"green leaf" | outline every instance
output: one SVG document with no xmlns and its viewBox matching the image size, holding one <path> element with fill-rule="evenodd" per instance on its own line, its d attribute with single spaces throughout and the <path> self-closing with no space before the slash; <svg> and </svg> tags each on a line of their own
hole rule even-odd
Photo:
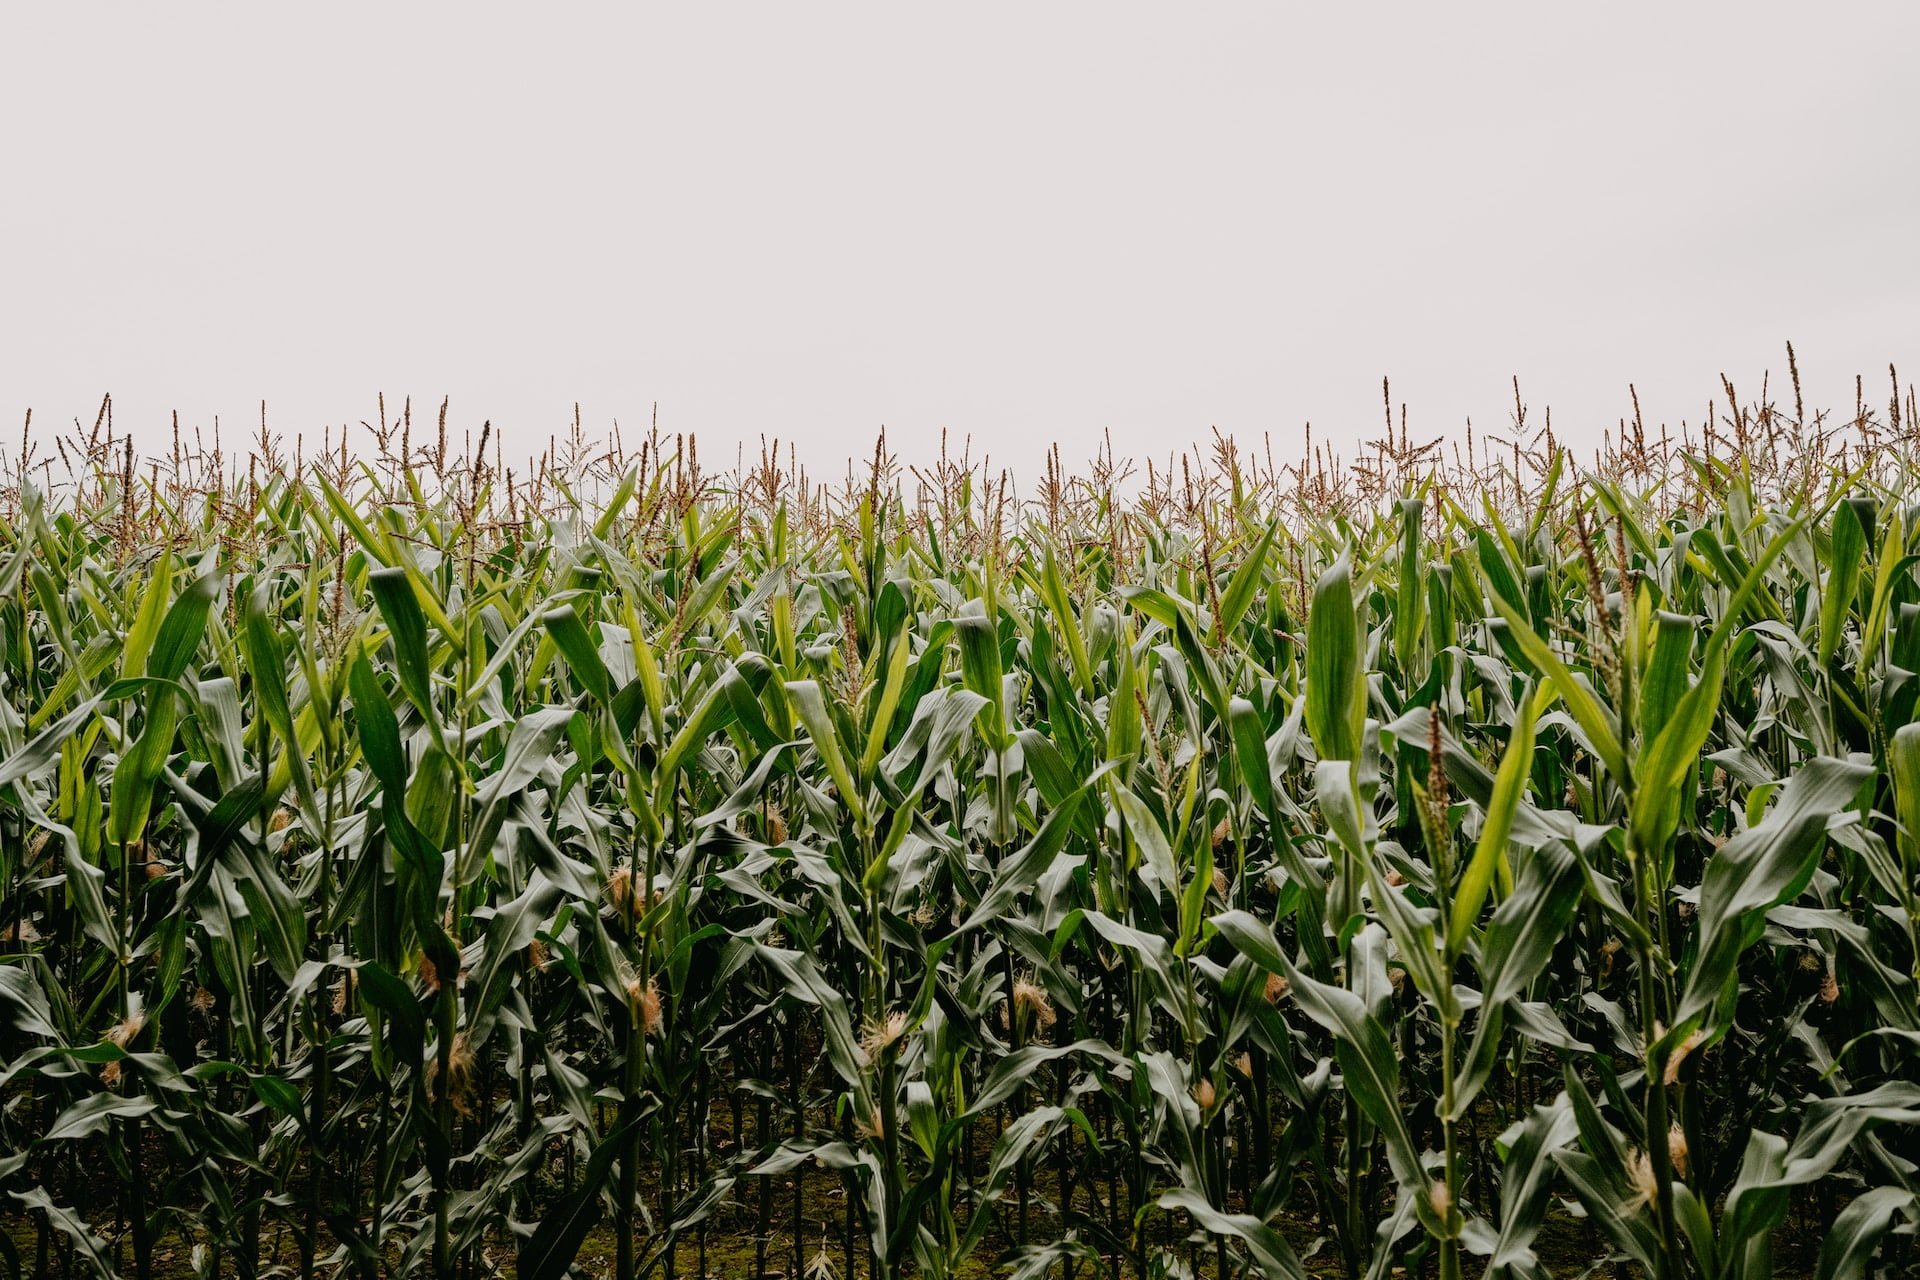
<svg viewBox="0 0 1920 1280">
<path fill-rule="evenodd" d="M 146 673 L 147 662 L 166 611 L 173 582 L 173 556 L 164 551 L 149 578 L 133 623 L 129 628 L 123 644 L 120 670 L 123 679 L 140 677 Z"/>
<path fill-rule="evenodd" d="M 988 616 L 969 613 L 953 618 L 954 633 L 960 648 L 963 685 L 985 700 L 978 716 L 988 744 L 996 750 L 1003 750 L 1008 740 L 1004 706 L 1004 682 L 997 627 Z"/>
<path fill-rule="evenodd" d="M 587 1235 L 598 1223 L 603 1211 L 602 1194 L 618 1160 L 635 1152 L 635 1137 L 645 1117 L 638 1114 L 625 1118 L 596 1144 L 573 1191 L 557 1206 L 549 1210 L 518 1253 L 516 1272 L 518 1280 L 562 1280 L 569 1272 Z"/>
<path fill-rule="evenodd" d="M 789 994 L 801 1002 L 818 1008 L 829 1060 L 842 1079 L 863 1101 L 866 1097 L 867 1085 L 864 1071 L 868 1060 L 854 1032 L 844 997 L 840 990 L 822 974 L 812 957 L 789 950 L 756 945 L 755 952 L 781 979 Z"/>
<path fill-rule="evenodd" d="M 369 581 L 395 649 L 396 665 L 401 687 L 430 726 L 437 726 L 438 720 L 433 704 L 432 675 L 427 644 L 426 622 L 413 581 L 403 568 L 374 570 L 369 576 Z"/>
<path fill-rule="evenodd" d="M 1581 905 L 1584 874 L 1578 858 L 1563 846 L 1551 845 L 1538 849 L 1524 865 L 1513 893 L 1500 905 L 1489 922 L 1481 947 L 1482 1002 L 1480 1015 L 1465 1060 L 1456 1077 L 1453 1118 L 1466 1117 L 1495 1064 L 1505 1018 L 1512 1014 L 1523 1032 L 1534 1028 L 1534 1022 L 1517 1005 L 1551 960 Z M 1556 1021 L 1547 1026 L 1565 1036 Z"/>
<path fill-rule="evenodd" d="M 1449 960 L 1461 955 L 1497 874 L 1508 865 L 1508 845 L 1517 812 L 1526 789 L 1533 761 L 1535 726 L 1539 715 L 1551 701 L 1550 686 L 1541 685 L 1519 700 L 1519 712 L 1495 778 L 1494 789 L 1476 845 L 1454 896 L 1446 939 Z M 1511 882 L 1510 868 L 1500 879 Z"/>
<path fill-rule="evenodd" d="M 199 646 L 213 605 L 218 598 L 223 579 L 216 570 L 197 578 L 183 590 L 165 616 L 145 666 L 147 675 L 171 682 L 181 677 Z"/>
<path fill-rule="evenodd" d="M 1214 618 L 1210 634 L 1216 645 L 1237 630 L 1263 581 L 1267 556 L 1279 529 L 1279 523 L 1277 519 L 1268 525 L 1259 540 L 1232 574 L 1226 590 L 1220 594 L 1218 615 Z"/>
<path fill-rule="evenodd" d="M 1896 813 L 1900 826 L 1898 839 L 1907 867 L 1920 867 L 1920 722 L 1904 725 L 1894 733 L 1888 749 L 1889 771 L 1895 799 Z"/>
<path fill-rule="evenodd" d="M 315 805 L 308 763 L 294 721 L 286 684 L 284 658 L 274 632 L 269 606 L 272 590 L 264 583 L 249 596 L 240 641 L 261 714 L 281 742 L 298 794 L 311 810 Z"/>
<path fill-rule="evenodd" d="M 596 646 L 572 605 L 564 605 L 545 614 L 542 620 L 556 647 L 565 658 L 576 679 L 603 707 L 610 703 L 612 696 L 611 679 Z"/>
<path fill-rule="evenodd" d="M 1359 757 L 1365 709 L 1365 675 L 1363 670 L 1361 622 L 1352 587 L 1350 557 L 1345 551 L 1317 582 L 1310 611 L 1307 651 L 1306 723 L 1317 753 L 1322 761 L 1350 761 Z"/>
<path fill-rule="evenodd" d="M 1348 1093 L 1381 1132 L 1394 1176 L 1405 1187 L 1424 1187 L 1427 1180 L 1401 1106 L 1396 1049 L 1384 1028 L 1355 993 L 1317 981 L 1286 963 L 1281 972 L 1287 977 L 1301 1010 L 1335 1036 L 1336 1052 Z"/>
<path fill-rule="evenodd" d="M 1423 503 L 1417 496 L 1400 500 L 1401 528 L 1401 554 L 1393 621 L 1394 631 L 1394 649 L 1403 670 L 1410 670 L 1417 657 L 1417 650 L 1426 622 L 1427 594 L 1423 580 L 1421 559 Z"/>
<path fill-rule="evenodd" d="M 1571 672 L 1516 608 L 1496 592 L 1491 598 L 1497 611 L 1508 624 L 1506 633 L 1537 672 L 1552 681 L 1560 697 L 1610 776 L 1623 785 L 1630 776 L 1626 754 L 1620 743 L 1615 723 L 1587 683 Z"/>
<path fill-rule="evenodd" d="M 352 693 L 356 723 L 364 757 L 384 792 L 391 798 L 405 797 L 408 769 L 398 730 L 398 721 L 387 695 L 380 685 L 363 652 L 350 666 L 349 685 Z"/>
<path fill-rule="evenodd" d="M 88 1095 L 61 1112 L 38 1140 L 43 1143 L 71 1142 L 104 1132 L 115 1117 L 133 1118 L 150 1114 L 158 1108 L 153 1099 L 143 1095 L 128 1096 L 107 1092 Z"/>
<path fill-rule="evenodd" d="M 1187 1212 L 1201 1227 L 1217 1235 L 1228 1235 L 1243 1241 L 1261 1275 L 1277 1280 L 1305 1280 L 1306 1274 L 1296 1253 L 1279 1231 L 1251 1215 L 1227 1213 L 1216 1209 L 1200 1190 L 1178 1188 L 1163 1193 L 1157 1202 L 1162 1209 Z"/>
<path fill-rule="evenodd" d="M 1821 608 L 1815 658 L 1821 668 L 1827 667 L 1837 649 L 1857 591 L 1862 562 L 1867 543 L 1867 531 L 1853 502 L 1841 501 L 1834 510 L 1828 574 L 1821 591 Z"/>
<path fill-rule="evenodd" d="M 1090 700 L 1094 695 L 1092 665 L 1084 638 L 1080 629 L 1080 621 L 1060 571 L 1053 544 L 1050 540 L 1047 545 L 1040 580 L 1042 595 L 1051 616 L 1051 622 L 1067 651 L 1077 684 L 1082 694 Z"/>
<path fill-rule="evenodd" d="M 474 992 L 466 1009 L 471 1044 L 476 1048 L 484 1043 L 494 1015 L 508 996 L 517 971 L 515 963 L 534 940 L 562 897 L 561 889 L 539 873 L 534 875 L 521 895 L 501 905 L 487 922 L 483 954 L 475 970 L 470 989 Z"/>
<path fill-rule="evenodd" d="M 103 1280 L 117 1280 L 120 1275 L 109 1252 L 106 1242 L 96 1235 L 83 1217 L 72 1209 L 55 1204 L 46 1190 L 37 1186 L 24 1191 L 10 1192 L 11 1197 L 28 1208 L 42 1212 L 52 1226 L 73 1241 L 82 1257 Z"/>
<path fill-rule="evenodd" d="M 1861 762 L 1818 756 L 1808 761 L 1791 777 L 1774 808 L 1760 824 L 1733 837 L 1708 861 L 1700 892 L 1698 952 L 1676 1012 L 1676 1030 L 1707 1013 L 1732 986 L 1740 953 L 1753 941 L 1761 913 L 1795 896 L 1806 884 L 1826 843 L 1827 820 L 1850 803 L 1873 771 Z"/>
<path fill-rule="evenodd" d="M 1913 1192 L 1899 1186 L 1883 1186 L 1866 1192 L 1853 1199 L 1825 1231 L 1816 1275 L 1819 1280 L 1865 1280 L 1874 1252 L 1891 1227 L 1894 1214 L 1903 1211 L 1916 1217 L 1917 1200 Z"/>
<path fill-rule="evenodd" d="M 1270 762 L 1267 754 L 1265 726 L 1253 704 L 1245 698 L 1236 697 L 1229 703 L 1229 726 L 1239 775 L 1251 793 L 1257 808 L 1277 825 L 1273 782 Z"/>
<path fill-rule="evenodd" d="M 1055 807 L 1029 842 L 1019 850 L 1005 857 L 997 869 L 986 893 L 958 928 L 957 932 L 967 932 L 1001 915 L 1020 894 L 1030 891 L 1061 850 L 1072 833 L 1077 810 L 1097 783 L 1113 766 L 1109 765 L 1101 768 L 1083 785 Z"/>
<path fill-rule="evenodd" d="M 663 780 L 671 781 L 688 759 L 692 758 L 707 739 L 727 726 L 734 718 L 733 703 L 727 692 L 728 682 L 741 680 L 737 673 L 729 669 L 710 686 L 690 714 L 686 714 L 681 726 L 661 758 L 660 775 Z"/>
<path fill-rule="evenodd" d="M 796 713 L 808 731 L 816 753 L 829 772 L 843 804 L 859 828 L 866 829 L 867 815 L 865 801 L 856 784 L 841 748 L 839 736 L 829 712 L 820 685 L 813 680 L 787 681 L 786 690 Z"/>
</svg>

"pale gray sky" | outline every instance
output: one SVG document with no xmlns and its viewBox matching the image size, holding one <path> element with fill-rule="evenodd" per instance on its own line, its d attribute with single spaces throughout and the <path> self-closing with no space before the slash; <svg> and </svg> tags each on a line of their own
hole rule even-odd
<svg viewBox="0 0 1920 1280">
<path fill-rule="evenodd" d="M 512 447 L 533 448 L 581 402 L 588 426 L 643 424 L 656 400 L 666 428 L 699 431 L 709 460 L 765 433 L 796 441 L 818 470 L 868 448 L 880 423 L 910 458 L 944 426 L 1031 475 L 1046 440 L 1078 458 L 1109 428 L 1122 453 L 1159 453 L 1219 426 L 1245 437 L 1368 439 L 1380 423 L 1379 377 L 1389 374 L 1418 434 L 1506 424 L 1511 374 L 1569 437 L 1592 439 L 1624 412 L 1633 379 L 1651 416 L 1697 419 L 1724 369 L 1745 389 L 1795 341 L 1814 402 L 1851 408 L 1854 371 L 1884 404 L 1889 360 L 1920 368 L 1919 4 L 1863 4 L 1369 5 L 898 4 L 10 6 L 0 26 L 0 407 L 57 430 L 113 391 L 119 420 L 159 449 L 169 409 L 189 423 L 251 425 L 261 399 L 286 433 L 372 417 L 375 392 L 451 404 L 459 428 L 491 416 Z"/>
</svg>

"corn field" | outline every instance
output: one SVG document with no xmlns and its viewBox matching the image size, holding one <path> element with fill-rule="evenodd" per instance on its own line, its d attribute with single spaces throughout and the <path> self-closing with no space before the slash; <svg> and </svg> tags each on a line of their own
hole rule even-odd
<svg viewBox="0 0 1920 1280">
<path fill-rule="evenodd" d="M 637 449 L 565 439 L 516 472 L 484 430 L 477 444 L 383 413 L 373 448 L 300 455 L 267 433 L 236 454 L 194 439 L 146 459 L 103 417 L 48 469 L 22 439 L 0 533 L 0 1273 L 37 1276 L 617 1276 L 1148 1278 L 1630 1275 L 1717 1280 L 1910 1273 L 1920 1252 L 1920 455 L 1911 390 L 1840 420 L 1733 394 L 1683 439 L 1630 422 L 1581 460 L 1515 407 L 1510 438 L 1416 445 L 1400 417 L 1362 456 L 1274 463 L 1227 440 L 1168 465 L 1050 465 L 1032 493 L 962 456 L 903 470 L 884 444 L 831 485 L 809 480 L 777 445 L 725 472 L 703 471 L 691 442 L 652 434 Z"/>
</svg>

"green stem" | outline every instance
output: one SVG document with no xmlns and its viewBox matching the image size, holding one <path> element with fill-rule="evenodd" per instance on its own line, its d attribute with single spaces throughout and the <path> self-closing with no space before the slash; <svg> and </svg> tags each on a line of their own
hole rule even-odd
<svg viewBox="0 0 1920 1280">
<path fill-rule="evenodd" d="M 1643 1136 L 1644 1148 L 1653 1173 L 1655 1192 L 1652 1204 L 1662 1241 L 1662 1255 L 1657 1274 L 1661 1280 L 1677 1280 L 1685 1273 L 1673 1216 L 1671 1185 L 1673 1172 L 1668 1140 L 1670 1124 L 1668 1091 L 1664 1078 L 1665 1054 L 1655 1054 L 1654 1047 L 1661 1035 L 1660 984 L 1655 968 L 1663 962 L 1656 942 L 1640 945 L 1638 960 L 1642 1031 L 1647 1094 Z M 1658 916 L 1663 914 L 1657 893 L 1651 860 L 1643 851 L 1629 850 L 1648 939 L 1658 939 L 1660 932 Z"/>
</svg>

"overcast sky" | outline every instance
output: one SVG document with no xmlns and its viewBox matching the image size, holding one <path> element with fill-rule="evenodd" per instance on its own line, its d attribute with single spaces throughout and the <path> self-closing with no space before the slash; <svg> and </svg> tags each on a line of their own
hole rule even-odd
<svg viewBox="0 0 1920 1280">
<path fill-rule="evenodd" d="M 1319 439 L 1377 435 L 1383 373 L 1420 434 L 1507 425 L 1512 374 L 1566 436 L 1590 441 L 1625 412 L 1632 380 L 1653 418 L 1698 420 L 1722 370 L 1746 391 L 1796 343 L 1812 401 L 1850 408 L 1856 370 L 1883 404 L 1890 360 L 1920 369 L 1920 4 L 1082 5 L 1040 4 L 10 6 L 0 24 L 0 407 L 54 432 L 113 392 L 118 420 L 159 450 L 170 409 L 190 424 L 252 425 L 261 399 L 285 433 L 374 417 L 374 393 L 451 403 L 457 428 L 492 419 L 511 447 L 534 448 L 581 404 L 586 423 L 696 430 L 709 460 L 764 434 L 797 441 L 817 469 L 868 449 L 881 423 L 908 458 L 925 457 L 941 427 L 1031 474 L 1045 441 L 1083 457 L 1104 431 L 1135 456 L 1224 430 L 1293 447 L 1309 419 Z"/>
</svg>

